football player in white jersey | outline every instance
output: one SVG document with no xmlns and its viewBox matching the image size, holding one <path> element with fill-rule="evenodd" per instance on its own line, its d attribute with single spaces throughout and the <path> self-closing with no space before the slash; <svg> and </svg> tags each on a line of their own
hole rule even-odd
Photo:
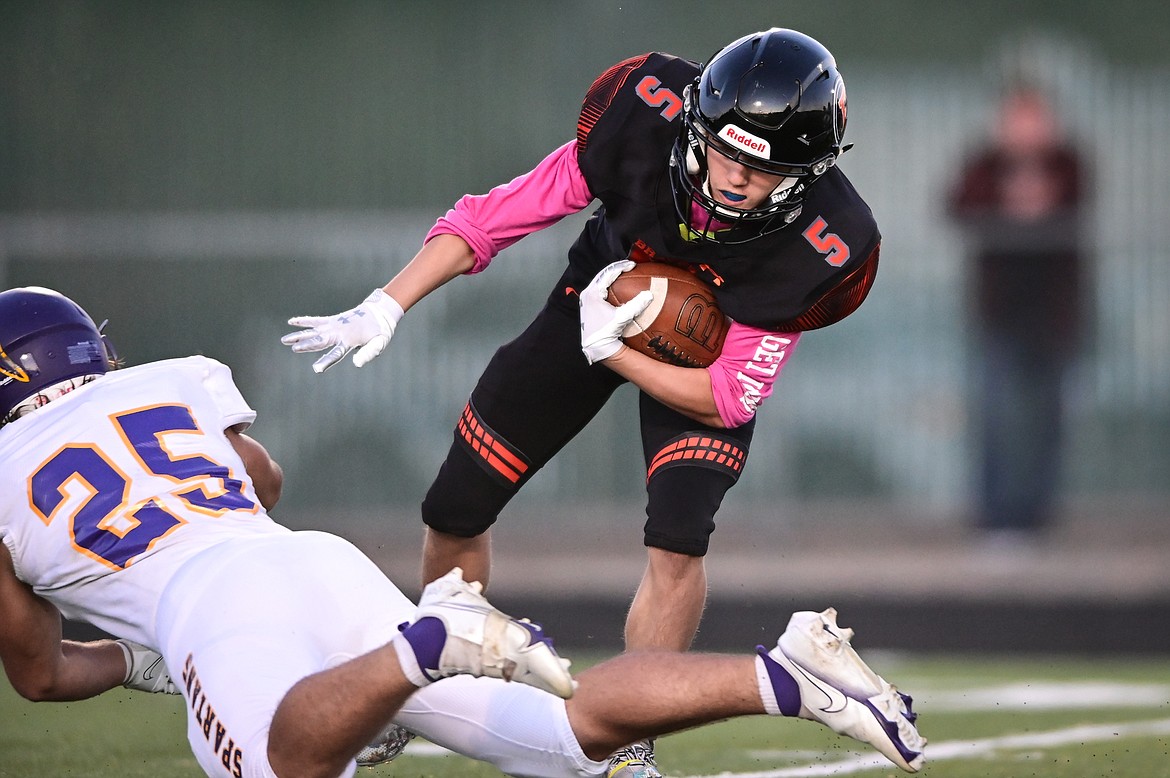
<svg viewBox="0 0 1170 778">
<path fill-rule="evenodd" d="M 29 287 L 0 291 L 0 660 L 16 692 L 33 700 L 80 700 L 118 686 L 184 696 L 189 744 L 208 776 L 351 776 L 359 754 L 367 763 L 393 755 L 412 733 L 520 776 L 603 776 L 608 754 L 634 741 L 733 716 L 765 713 L 810 718 L 872 745 L 908 772 L 921 767 L 923 746 L 908 699 L 860 662 L 831 611 L 797 613 L 775 648 L 743 656 L 646 652 L 619 656 L 573 678 L 537 625 L 503 616 L 455 569 L 427 587 L 417 607 L 355 546 L 329 533 L 285 529 L 266 514 L 279 498 L 283 473 L 262 445 L 244 433 L 255 417 L 223 364 L 200 355 L 115 370 L 110 350 L 90 316 L 72 300 L 47 288 Z M 61 616 L 91 623 L 117 638 L 84 642 L 62 640 Z"/>
</svg>

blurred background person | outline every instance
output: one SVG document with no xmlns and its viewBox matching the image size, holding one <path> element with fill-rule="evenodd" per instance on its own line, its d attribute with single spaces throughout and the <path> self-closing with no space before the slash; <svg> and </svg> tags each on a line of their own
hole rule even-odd
<svg viewBox="0 0 1170 778">
<path fill-rule="evenodd" d="M 1036 84 L 1016 80 L 1005 89 L 990 137 L 971 153 L 949 195 L 950 214 L 961 225 L 967 241 L 971 315 L 973 402 L 972 412 L 979 449 L 976 460 L 976 527 L 993 537 L 1036 538 L 1053 524 L 1060 484 L 1067 375 L 1082 347 L 1087 327 L 1085 213 L 1087 173 L 1081 154 L 1065 133 L 1049 96 Z"/>
</svg>

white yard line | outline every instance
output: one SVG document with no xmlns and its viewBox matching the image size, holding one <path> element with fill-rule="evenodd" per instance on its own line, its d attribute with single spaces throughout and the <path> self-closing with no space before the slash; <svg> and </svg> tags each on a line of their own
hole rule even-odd
<svg viewBox="0 0 1170 778">
<path fill-rule="evenodd" d="M 930 743 L 927 747 L 927 766 L 942 761 L 983 756 L 1000 749 L 1021 749 L 1050 747 L 1073 744 L 1105 741 L 1129 737 L 1144 737 L 1170 735 L 1170 719 L 1116 724 L 1082 726 L 1040 733 L 1033 733 L 967 741 L 946 741 L 939 743 Z M 816 763 L 767 771 L 734 773 L 730 772 L 687 778 L 798 778 L 847 775 L 874 769 L 891 770 L 892 764 L 880 755 L 854 758 L 831 763 Z"/>
<path fill-rule="evenodd" d="M 1102 682 L 1060 682 L 1039 681 L 1015 683 L 977 689 L 957 690 L 922 690 L 914 695 L 916 709 L 935 711 L 1005 710 L 1009 709 L 1027 711 L 1115 708 L 1156 708 L 1170 705 L 1170 685 Z"/>
<path fill-rule="evenodd" d="M 1026 682 L 971 690 L 925 691 L 916 697 L 915 708 L 928 711 L 997 710 L 1043 710 L 1057 708 L 1151 707 L 1162 708 L 1170 705 L 1170 686 L 1159 684 L 1120 684 L 1104 682 L 1074 683 Z M 1066 729 L 965 741 L 958 740 L 930 743 L 927 748 L 927 765 L 949 760 L 984 756 L 1001 749 L 1017 750 L 1113 740 L 1120 738 L 1170 735 L 1170 718 L 1139 722 L 1079 726 Z M 809 778 L 846 775 L 877 769 L 896 769 L 881 755 L 866 755 L 833 762 L 818 761 L 773 770 L 735 773 L 730 772 L 686 778 Z M 431 743 L 415 741 L 406 750 L 412 756 L 443 756 L 453 753 Z M 791 761 L 793 754 L 789 752 L 776 757 Z"/>
<path fill-rule="evenodd" d="M 1170 735 L 1170 718 L 1140 722 L 1084 726 L 1051 731 L 965 741 L 955 740 L 929 744 L 927 748 L 928 767 L 943 761 L 984 756 L 1001 749 L 1013 750 L 1052 747 L 1071 744 L 1097 742 L 1129 737 L 1145 737 Z M 813 778 L 819 776 L 842 776 L 878 769 L 889 772 L 895 769 L 885 757 L 868 755 L 829 763 L 818 762 L 766 771 L 748 772 L 725 772 L 711 775 L 691 776 L 687 778 Z M 407 754 L 418 757 L 452 756 L 449 750 L 429 743 L 417 741 L 408 746 Z"/>
</svg>

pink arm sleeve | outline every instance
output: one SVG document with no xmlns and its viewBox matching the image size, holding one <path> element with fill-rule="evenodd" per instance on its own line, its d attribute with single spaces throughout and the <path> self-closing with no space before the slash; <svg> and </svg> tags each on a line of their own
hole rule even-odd
<svg viewBox="0 0 1170 778">
<path fill-rule="evenodd" d="M 555 150 L 532 170 L 482 195 L 465 195 L 434 226 L 427 234 L 424 243 L 439 234 L 454 234 L 464 239 L 474 251 L 477 260 L 468 273 L 481 272 L 499 252 L 531 233 L 550 226 L 566 216 L 583 210 L 593 199 L 577 162 L 576 143 L 575 139 Z"/>
<path fill-rule="evenodd" d="M 728 428 L 740 426 L 751 420 L 760 404 L 772 393 L 773 385 L 801 337 L 801 333 L 777 333 L 733 322 L 729 329 L 720 357 L 708 367 L 715 403 L 721 419 Z"/>
</svg>

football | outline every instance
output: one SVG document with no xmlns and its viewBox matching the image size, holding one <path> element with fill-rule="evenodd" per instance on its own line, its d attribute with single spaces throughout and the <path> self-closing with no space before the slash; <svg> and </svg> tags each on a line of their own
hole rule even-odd
<svg viewBox="0 0 1170 778">
<path fill-rule="evenodd" d="M 653 300 L 649 307 L 625 328 L 622 339 L 629 347 L 663 362 L 684 367 L 707 367 L 719 356 L 730 323 L 719 308 L 711 288 L 692 273 L 668 264 L 651 262 L 640 264 L 619 276 L 610 287 L 607 299 L 611 304 L 620 305 L 647 289 L 653 293 Z"/>
</svg>

